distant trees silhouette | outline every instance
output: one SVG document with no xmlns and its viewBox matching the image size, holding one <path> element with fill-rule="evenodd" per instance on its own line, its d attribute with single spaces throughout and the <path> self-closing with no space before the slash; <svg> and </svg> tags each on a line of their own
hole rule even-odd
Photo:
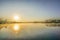
<svg viewBox="0 0 60 40">
<path fill-rule="evenodd" d="M 49 20 L 47 20 L 44 22 L 51 23 L 60 23 L 60 19 L 53 19 Z"/>
<path fill-rule="evenodd" d="M 1 18 L 0 19 L 0 24 L 9 23 L 60 23 L 60 19 L 51 19 L 43 21 L 39 21 L 27 22 L 13 22 L 15 21 L 11 22 L 13 21 L 8 21 L 8 20 L 4 18 L 5 19 Z"/>
<path fill-rule="evenodd" d="M 7 21 L 7 19 L 4 19 L 0 18 L 0 24 L 6 23 Z"/>
</svg>

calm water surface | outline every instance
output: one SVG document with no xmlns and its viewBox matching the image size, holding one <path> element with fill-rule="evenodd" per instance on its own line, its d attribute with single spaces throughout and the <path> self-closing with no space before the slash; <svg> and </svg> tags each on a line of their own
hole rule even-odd
<svg viewBox="0 0 60 40">
<path fill-rule="evenodd" d="M 55 26 L 57 25 L 53 26 L 49 26 L 51 25 L 49 23 L 47 27 L 47 24 L 35 23 L 22 23 L 20 24 L 0 24 L 0 39 L 53 39 L 51 40 L 56 39 L 60 39 L 60 26 Z"/>
</svg>

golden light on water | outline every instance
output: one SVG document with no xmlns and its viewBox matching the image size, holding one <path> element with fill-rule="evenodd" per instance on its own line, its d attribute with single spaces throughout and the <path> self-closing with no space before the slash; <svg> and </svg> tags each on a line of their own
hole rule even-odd
<svg viewBox="0 0 60 40">
<path fill-rule="evenodd" d="M 17 24 L 16 23 L 13 27 L 14 31 L 19 31 L 20 30 L 20 26 Z"/>
<path fill-rule="evenodd" d="M 19 30 L 19 28 L 16 24 L 14 27 L 15 30 Z"/>
</svg>

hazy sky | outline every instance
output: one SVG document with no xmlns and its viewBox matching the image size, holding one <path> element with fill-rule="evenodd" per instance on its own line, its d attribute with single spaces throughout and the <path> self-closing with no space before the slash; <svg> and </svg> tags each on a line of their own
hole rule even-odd
<svg viewBox="0 0 60 40">
<path fill-rule="evenodd" d="M 52 0 L 54 1 L 50 0 L 51 1 L 47 0 L 49 1 L 45 0 L 39 0 L 35 1 L 29 0 L 21 0 L 23 1 L 19 0 L 20 1 L 16 0 L 12 0 L 14 1 L 10 0 L 6 1 L 8 0 L 0 0 L 0 17 L 6 17 L 11 18 L 15 15 L 19 16 L 20 17 L 25 20 L 37 20 L 51 18 L 56 18 L 60 17 L 60 1 L 58 0 Z"/>
</svg>

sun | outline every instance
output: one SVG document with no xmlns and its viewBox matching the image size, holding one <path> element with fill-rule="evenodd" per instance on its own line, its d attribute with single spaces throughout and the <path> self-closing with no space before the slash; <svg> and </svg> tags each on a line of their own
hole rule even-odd
<svg viewBox="0 0 60 40">
<path fill-rule="evenodd" d="M 19 20 L 19 17 L 18 16 L 14 16 L 14 20 L 17 20 L 15 21 Z"/>
</svg>

